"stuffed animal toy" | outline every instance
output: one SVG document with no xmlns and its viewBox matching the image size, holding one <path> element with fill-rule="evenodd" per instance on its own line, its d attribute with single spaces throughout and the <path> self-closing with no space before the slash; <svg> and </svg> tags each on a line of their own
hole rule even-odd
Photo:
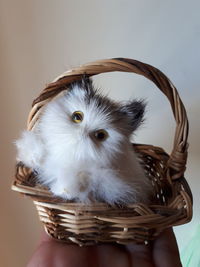
<svg viewBox="0 0 200 267">
<path fill-rule="evenodd" d="M 18 153 L 17 160 L 22 162 L 28 167 L 32 168 L 37 175 L 39 183 L 48 187 L 52 194 L 66 200 L 87 203 L 103 201 L 112 205 L 117 204 L 124 204 L 139 202 L 147 202 L 151 193 L 151 185 L 133 149 L 130 139 L 135 130 L 139 127 L 143 120 L 145 105 L 143 101 L 133 101 L 125 103 L 117 103 L 102 95 L 95 89 L 91 79 L 85 77 L 80 81 L 72 83 L 69 87 L 44 106 L 42 113 L 36 126 L 32 131 L 24 131 L 20 139 L 16 141 Z"/>
</svg>

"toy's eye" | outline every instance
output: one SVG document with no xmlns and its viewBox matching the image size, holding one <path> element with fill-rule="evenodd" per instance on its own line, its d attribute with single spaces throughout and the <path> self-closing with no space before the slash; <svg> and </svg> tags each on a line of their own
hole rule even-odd
<svg viewBox="0 0 200 267">
<path fill-rule="evenodd" d="M 80 111 L 76 111 L 72 114 L 72 118 L 71 116 L 73 122 L 78 123 L 82 122 L 83 120 L 84 115 L 83 112 Z"/>
<path fill-rule="evenodd" d="M 95 137 L 98 141 L 102 141 L 106 140 L 108 136 L 108 132 L 102 129 L 95 131 L 94 135 Z"/>
</svg>

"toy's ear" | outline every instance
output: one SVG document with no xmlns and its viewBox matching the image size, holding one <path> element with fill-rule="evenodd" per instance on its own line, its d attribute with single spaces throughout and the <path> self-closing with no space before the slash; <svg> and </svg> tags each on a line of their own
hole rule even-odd
<svg viewBox="0 0 200 267">
<path fill-rule="evenodd" d="M 144 116 L 146 104 L 145 104 L 144 100 L 134 100 L 122 106 L 121 107 L 120 109 L 122 113 L 126 116 L 127 116 L 129 122 L 133 132 L 134 131 L 141 125 L 141 124 L 144 120 Z"/>
</svg>

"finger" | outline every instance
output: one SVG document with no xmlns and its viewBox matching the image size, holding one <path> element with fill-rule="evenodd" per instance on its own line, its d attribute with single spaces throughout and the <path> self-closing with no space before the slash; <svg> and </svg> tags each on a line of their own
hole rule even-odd
<svg viewBox="0 0 200 267">
<path fill-rule="evenodd" d="M 153 256 L 154 262 L 156 267 L 182 267 L 180 259 L 179 252 L 175 236 L 172 229 L 171 228 L 166 230 L 153 242 Z"/>
<path fill-rule="evenodd" d="M 134 267 L 154 267 L 153 261 L 152 258 L 151 248 L 150 245 L 144 245 L 134 244 L 130 244 L 132 245 L 127 245 L 127 250 L 129 251 L 131 260 L 131 266 Z"/>
<path fill-rule="evenodd" d="M 113 267 L 111 266 L 118 267 L 130 267 L 130 260 L 129 255 L 125 247 L 121 245 L 110 245 L 104 244 L 106 245 L 98 245 L 97 248 L 99 262 L 99 267 Z M 98 265 L 94 265 L 95 267 L 98 266 Z"/>
<path fill-rule="evenodd" d="M 76 245 L 71 245 L 53 240 L 52 238 L 48 237 L 46 233 L 42 235 L 42 239 L 39 245 L 27 266 L 28 267 L 65 267 L 88 267 L 99 266 L 96 264 L 97 260 L 97 255 L 95 246 L 87 247 L 80 247 Z"/>
</svg>

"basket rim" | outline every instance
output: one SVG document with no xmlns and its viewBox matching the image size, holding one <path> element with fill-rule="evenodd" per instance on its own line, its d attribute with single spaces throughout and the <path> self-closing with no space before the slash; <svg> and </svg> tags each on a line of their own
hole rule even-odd
<svg viewBox="0 0 200 267">
<path fill-rule="evenodd" d="M 56 198 L 48 189 L 39 184 L 31 185 L 28 183 L 24 184 L 24 180 L 26 183 L 26 179 L 22 180 L 18 180 L 17 176 L 22 177 L 26 177 L 27 173 L 29 175 L 33 174 L 33 171 L 22 163 L 21 165 L 20 162 L 16 170 L 16 176 L 14 181 L 12 185 L 12 190 L 16 191 L 25 195 L 31 198 L 35 201 L 50 203 L 55 203 L 60 206 L 64 207 L 65 206 L 69 207 L 70 205 L 73 207 L 81 207 L 85 206 L 90 207 L 109 207 L 110 205 L 106 203 L 101 202 L 97 202 L 88 204 L 77 202 L 69 200 L 69 201 L 64 200 L 63 202 L 61 198 Z M 137 154 L 143 155 L 148 158 L 149 156 L 154 160 L 166 162 L 169 156 L 162 148 L 153 146 L 152 145 L 132 143 L 133 146 Z M 185 178 L 181 177 L 182 178 L 172 181 L 172 184 L 181 181 L 181 183 L 192 203 L 193 201 L 191 191 L 187 182 Z M 131 203 L 125 207 L 129 208 L 138 205 L 136 203 L 132 204 Z M 160 204 L 156 204 L 156 206 L 164 207 L 164 205 Z M 156 203 L 148 205 L 151 206 L 155 206 Z M 114 209 L 117 206 L 113 206 Z M 40 198 L 46 199 L 44 200 Z"/>
<path fill-rule="evenodd" d="M 52 193 L 46 188 L 42 185 L 38 188 L 32 185 L 24 184 L 24 180 L 25 182 L 27 180 L 22 177 L 26 177 L 27 175 L 34 174 L 34 171 L 30 168 L 24 165 L 23 162 L 19 162 L 16 166 L 16 173 L 14 181 L 11 187 L 12 190 L 22 193 L 34 196 L 40 196 L 53 197 Z M 163 148 L 147 144 L 133 143 L 132 142 L 132 147 L 140 159 L 141 155 L 145 156 L 150 157 L 155 160 L 160 161 L 162 160 L 166 162 L 168 160 L 169 156 L 165 151 Z M 62 203 L 70 203 L 66 201 L 65 201 Z M 20 179 L 17 179 L 19 175 Z M 19 170 L 18 168 L 20 168 L 20 172 Z M 37 177 L 37 172 L 36 175 Z"/>
</svg>

